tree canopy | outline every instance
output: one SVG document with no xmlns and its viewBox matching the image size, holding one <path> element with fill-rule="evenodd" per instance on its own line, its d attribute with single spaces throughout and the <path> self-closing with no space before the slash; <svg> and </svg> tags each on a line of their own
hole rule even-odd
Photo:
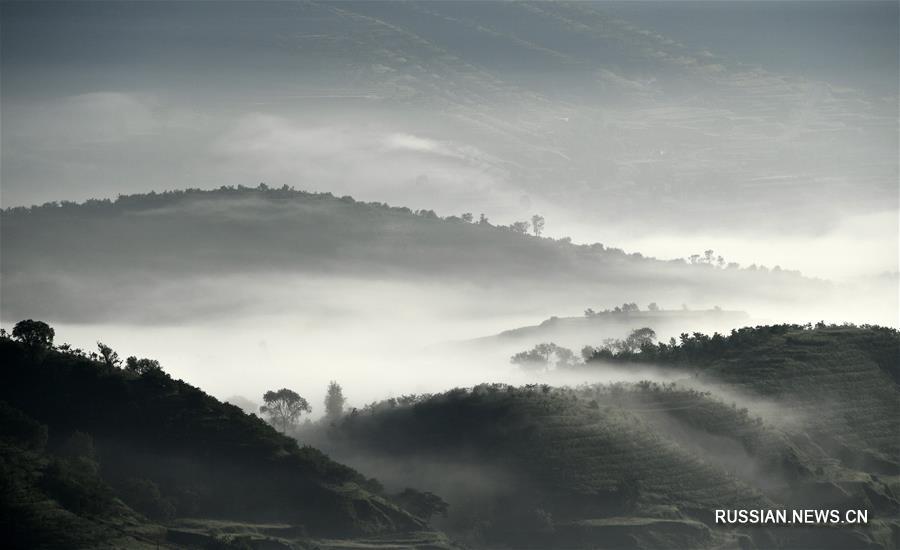
<svg viewBox="0 0 900 550">
<path fill-rule="evenodd" d="M 46 323 L 42 321 L 37 321 L 30 319 L 18 321 L 14 327 L 11 335 L 32 350 L 43 349 L 51 349 L 55 335 L 55 330 Z"/>
<path fill-rule="evenodd" d="M 295 424 L 303 412 L 312 412 L 311 407 L 306 399 L 302 397 L 294 391 L 287 388 L 283 388 L 276 391 L 269 390 L 264 394 L 263 399 L 265 404 L 260 407 L 260 412 L 268 416 L 272 424 L 280 428 L 282 432 L 286 432 L 288 428 Z"/>
</svg>

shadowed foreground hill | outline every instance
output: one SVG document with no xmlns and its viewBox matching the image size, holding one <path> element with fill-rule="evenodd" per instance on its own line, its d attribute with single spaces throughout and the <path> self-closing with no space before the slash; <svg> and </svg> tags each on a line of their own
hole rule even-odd
<svg viewBox="0 0 900 550">
<path fill-rule="evenodd" d="M 651 382 L 561 389 L 537 385 L 520 388 L 491 384 L 432 396 L 409 397 L 385 401 L 352 413 L 321 435 L 321 444 L 342 461 L 365 466 L 387 483 L 410 483 L 445 496 L 450 504 L 450 516 L 442 528 L 475 544 L 575 548 L 731 547 L 754 548 L 893 548 L 898 541 L 898 462 L 897 441 L 900 393 L 891 375 L 898 369 L 900 342 L 896 331 L 877 328 L 806 328 L 784 326 L 743 329 L 694 363 L 674 360 L 676 353 L 693 353 L 690 339 L 681 351 L 655 357 L 656 365 L 686 370 L 683 383 L 662 385 Z M 868 509 L 869 525 L 804 528 L 800 526 L 726 526 L 714 524 L 714 509 Z M 591 361 L 583 369 L 609 368 Z"/>
<path fill-rule="evenodd" d="M 585 245 L 527 235 L 488 223 L 469 223 L 456 216 L 440 218 L 430 211 L 414 213 L 407 208 L 358 202 L 351 198 L 261 187 L 122 196 L 115 201 L 93 201 L 4 210 L 0 216 L 2 241 L 3 315 L 46 315 L 56 319 L 106 318 L 127 312 L 136 295 L 154 298 L 149 304 L 169 297 L 168 293 L 152 294 L 160 282 L 174 285 L 200 277 L 269 273 L 387 279 L 437 283 L 466 283 L 489 287 L 521 285 L 555 295 L 594 292 L 608 285 L 620 293 L 634 292 L 636 296 L 656 289 L 654 299 L 709 302 L 733 298 L 737 288 L 745 299 L 785 300 L 820 299 L 831 289 L 829 284 L 804 278 L 795 272 L 716 268 L 712 264 L 688 265 L 681 261 L 660 261 L 597 244 Z M 91 296 L 91 303 L 82 303 L 82 296 Z"/>
<path fill-rule="evenodd" d="M 139 375 L 71 354 L 49 351 L 43 357 L 33 358 L 22 344 L 0 337 L 0 445 L 3 473 L 3 540 L 16 548 L 45 547 L 61 548 L 156 545 L 188 547 L 233 543 L 234 548 L 253 548 L 273 539 L 301 541 L 314 537 L 398 537 L 424 529 L 425 523 L 374 493 L 381 490 L 378 484 L 310 447 L 303 447 L 254 416 L 248 416 L 236 407 L 219 402 L 198 389 L 156 370 Z M 197 521 L 185 523 L 181 518 L 216 518 L 219 522 Z M 439 535 L 428 535 L 439 546 Z"/>
</svg>

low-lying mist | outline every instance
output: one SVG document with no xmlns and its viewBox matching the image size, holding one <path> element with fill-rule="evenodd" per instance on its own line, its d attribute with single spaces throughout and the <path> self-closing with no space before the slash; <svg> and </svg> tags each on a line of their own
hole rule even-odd
<svg viewBox="0 0 900 550">
<path fill-rule="evenodd" d="M 133 280 L 131 286 L 99 290 L 95 281 L 73 281 L 67 288 L 76 306 L 62 319 L 54 309 L 54 296 L 45 293 L 3 298 L 17 301 L 19 317 L 48 320 L 57 330 L 57 342 L 92 351 L 100 340 L 125 356 L 157 358 L 168 372 L 223 398 L 239 395 L 258 403 L 266 390 L 289 387 L 307 398 L 313 406 L 313 417 L 319 417 L 326 384 L 334 379 L 343 385 L 351 407 L 393 396 L 437 392 L 489 382 L 576 385 L 580 383 L 676 379 L 682 375 L 669 369 L 614 368 L 585 372 L 528 373 L 509 363 L 510 355 L 548 340 L 572 348 L 576 355 L 586 345 L 598 346 L 607 338 L 622 338 L 631 330 L 649 324 L 662 342 L 683 332 L 720 332 L 765 321 L 872 320 L 862 299 L 857 303 L 858 317 L 849 315 L 850 307 L 825 314 L 823 309 L 748 304 L 735 298 L 735 304 L 750 315 L 717 321 L 714 312 L 692 311 L 694 321 L 677 318 L 667 321 L 626 317 L 609 326 L 587 326 L 570 333 L 564 327 L 549 338 L 540 335 L 511 338 L 482 338 L 520 327 L 537 325 L 552 316 L 580 318 L 585 307 L 621 303 L 622 297 L 612 289 L 549 288 L 545 285 L 512 284 L 491 286 L 414 281 L 289 276 L 274 273 L 171 281 Z M 678 311 L 691 296 L 675 296 L 668 301 L 656 298 L 664 309 Z M 655 294 L 649 289 L 628 296 L 651 301 Z M 4 317 L 7 326 L 19 319 Z"/>
</svg>

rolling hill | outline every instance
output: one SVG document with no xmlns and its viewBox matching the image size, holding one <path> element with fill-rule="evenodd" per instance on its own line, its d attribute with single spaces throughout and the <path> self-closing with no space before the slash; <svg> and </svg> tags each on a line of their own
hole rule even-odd
<svg viewBox="0 0 900 550">
<path fill-rule="evenodd" d="M 485 289 L 507 308 L 520 306 L 515 297 L 529 291 L 535 307 L 544 304 L 594 303 L 602 295 L 680 303 L 723 304 L 745 301 L 780 306 L 799 303 L 825 303 L 834 291 L 832 284 L 783 270 L 722 269 L 709 264 L 689 265 L 682 260 L 662 261 L 598 244 L 585 245 L 528 235 L 488 223 L 468 223 L 453 215 L 442 219 L 429 210 L 424 212 L 283 188 L 273 190 L 264 186 L 256 188 L 224 188 L 213 191 L 196 190 L 123 196 L 115 201 L 51 204 L 38 207 L 5 209 L 0 215 L 3 255 L 0 265 L 4 289 L 2 300 L 4 317 L 31 316 L 78 322 L 121 319 L 137 313 L 177 316 L 180 309 L 203 316 L 227 307 L 234 297 L 192 305 L 192 301 L 215 293 L 215 289 L 187 290 L 215 277 L 273 275 L 286 289 L 291 277 L 357 280 L 388 280 L 463 288 L 469 286 Z M 265 293 L 252 284 L 243 284 L 242 303 L 251 303 Z M 271 291 L 274 287 L 267 281 L 263 290 Z M 166 300 L 179 302 L 166 308 Z"/>
<path fill-rule="evenodd" d="M 622 357 L 617 369 L 643 361 L 681 374 L 681 382 L 596 385 L 568 389 L 537 385 L 518 388 L 491 383 L 436 395 L 400 397 L 355 410 L 318 437 L 319 444 L 350 464 L 364 465 L 387 483 L 416 483 L 447 498 L 451 515 L 441 527 L 465 540 L 535 547 L 688 547 L 889 548 L 896 544 L 900 458 L 896 435 L 900 430 L 900 395 L 896 379 L 900 350 L 900 338 L 895 330 L 878 328 L 774 326 L 742 329 L 725 339 L 691 336 L 677 351 L 640 359 Z M 714 524 L 712 510 L 725 508 L 813 508 L 864 509 L 870 511 L 869 524 L 828 529 L 793 526 L 756 526 L 745 529 Z M 611 365 L 590 361 L 583 369 L 609 369 Z"/>
<path fill-rule="evenodd" d="M 8 548 L 154 547 L 293 548 L 319 543 L 322 548 L 345 544 L 353 538 L 370 541 L 372 547 L 399 548 L 421 542 L 437 548 L 452 546 L 445 537 L 428 529 L 424 521 L 393 504 L 377 482 L 275 431 L 270 425 L 157 370 L 139 375 L 70 352 L 50 351 L 38 360 L 24 345 L 4 337 L 0 339 L 0 353 L 4 367 L 0 376 L 0 443 L 3 486 L 2 537 Z"/>
<path fill-rule="evenodd" d="M 680 310 L 651 310 L 622 312 L 610 311 L 592 313 L 577 317 L 551 317 L 538 324 L 506 330 L 494 335 L 458 342 L 453 345 L 475 350 L 494 349 L 499 348 L 507 355 L 542 342 L 552 342 L 578 351 L 586 345 L 594 344 L 608 338 L 623 338 L 632 330 L 642 327 L 652 328 L 661 341 L 685 332 L 726 332 L 746 325 L 752 320 L 748 313 L 741 311 L 709 310 L 692 311 Z"/>
</svg>

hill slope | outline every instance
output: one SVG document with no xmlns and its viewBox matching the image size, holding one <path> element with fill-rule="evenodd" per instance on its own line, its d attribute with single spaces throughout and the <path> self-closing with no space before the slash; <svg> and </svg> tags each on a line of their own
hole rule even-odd
<svg viewBox="0 0 900 550">
<path fill-rule="evenodd" d="M 205 540 L 211 544 L 217 533 L 229 539 L 228 523 L 241 523 L 247 539 L 256 524 L 282 524 L 278 537 L 305 540 L 309 537 L 392 537 L 424 530 L 425 523 L 378 495 L 378 484 L 310 447 L 302 447 L 257 418 L 218 401 L 198 389 L 156 370 L 139 376 L 77 355 L 52 351 L 35 362 L 22 344 L 0 337 L 0 354 L 4 367 L 0 376 L 0 402 L 4 480 L 4 540 L 17 546 L 78 547 L 116 544 L 113 539 L 124 538 L 137 546 L 162 542 L 175 547 Z M 216 528 L 184 529 L 171 522 L 179 518 L 215 518 L 221 521 Z M 425 536 L 439 546 L 439 536 Z"/>
<path fill-rule="evenodd" d="M 456 217 L 440 219 L 432 212 L 413 213 L 409 209 L 284 189 L 273 190 L 261 187 L 126 196 L 117 200 L 8 209 L 0 214 L 4 316 L 45 316 L 58 320 L 91 320 L 120 317 L 135 309 L 151 310 L 178 291 L 185 294 L 183 302 L 190 303 L 192 293 L 183 289 L 210 276 L 273 274 L 413 281 L 435 285 L 480 285 L 503 298 L 531 291 L 534 301 L 593 303 L 601 293 L 674 303 L 730 303 L 738 299 L 787 304 L 829 294 L 830 285 L 785 271 L 762 272 L 655 260 L 598 244 L 581 245 L 520 234 L 505 227 L 467 223 Z M 248 299 L 260 291 L 245 283 Z"/>
<path fill-rule="evenodd" d="M 658 355 L 652 362 L 684 373 L 684 381 L 675 385 L 649 383 L 560 389 L 537 385 L 521 388 L 490 384 L 439 395 L 392 399 L 352 413 L 322 436 L 321 444 L 350 464 L 365 465 L 386 481 L 416 483 L 447 498 L 452 514 L 444 528 L 471 540 L 504 541 L 514 546 L 631 547 L 712 547 L 739 543 L 745 547 L 892 547 L 896 542 L 900 464 L 897 442 L 900 390 L 890 375 L 898 369 L 900 338 L 894 330 L 872 328 L 759 327 L 740 331 L 717 349 L 686 363 Z M 713 509 L 803 508 L 868 509 L 869 524 L 828 529 L 795 526 L 742 528 L 714 524 Z M 593 361 L 585 369 L 610 368 Z"/>
</svg>

